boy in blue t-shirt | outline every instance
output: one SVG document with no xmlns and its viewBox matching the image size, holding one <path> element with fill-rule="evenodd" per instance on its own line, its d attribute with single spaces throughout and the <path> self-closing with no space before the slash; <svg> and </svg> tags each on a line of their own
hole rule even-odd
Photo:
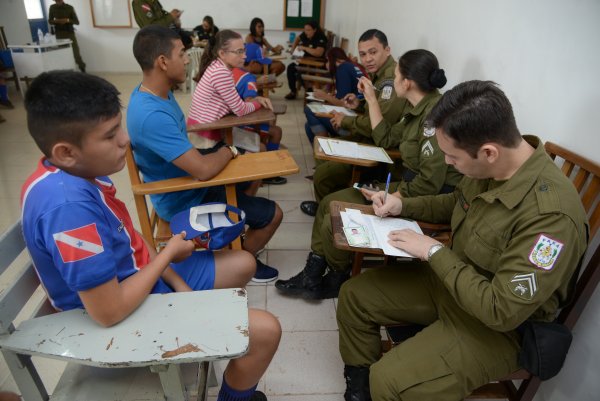
<svg viewBox="0 0 600 401">
<path fill-rule="evenodd" d="M 56 71 L 42 74 L 32 82 L 25 99 L 29 131 L 43 154 L 35 172 L 25 181 L 21 194 L 23 234 L 37 272 L 52 304 L 58 311 L 84 307 L 94 321 L 103 326 L 111 326 L 123 320 L 141 304 L 148 294 L 221 288 L 244 287 L 254 274 L 255 264 L 253 256 L 245 251 L 194 252 L 194 242 L 185 239 L 185 232 L 174 235 L 160 253 L 156 252 L 135 229 L 124 203 L 116 198 L 116 190 L 108 175 L 118 172 L 125 166 L 125 152 L 130 140 L 121 125 L 121 108 L 116 87 L 101 78 L 71 71 Z M 254 391 L 278 346 L 281 331 L 277 318 L 265 311 L 249 310 L 250 350 L 246 355 L 230 362 L 224 374 L 224 381 L 218 400 L 265 400 L 264 394 Z"/>
</svg>

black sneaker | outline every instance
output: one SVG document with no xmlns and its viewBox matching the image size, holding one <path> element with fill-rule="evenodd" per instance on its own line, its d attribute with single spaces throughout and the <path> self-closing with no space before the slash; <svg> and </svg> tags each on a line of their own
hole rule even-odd
<svg viewBox="0 0 600 401">
<path fill-rule="evenodd" d="M 262 180 L 263 183 L 273 185 L 282 185 L 286 183 L 287 183 L 287 179 L 284 177 L 278 176 L 276 177 L 266 178 Z"/>
<path fill-rule="evenodd" d="M 251 281 L 259 283 L 265 283 L 270 282 L 278 278 L 278 270 L 265 264 L 258 259 L 256 259 L 256 272 L 254 276 Z"/>
<path fill-rule="evenodd" d="M 252 396 L 250 400 L 251 401 L 268 401 L 266 395 L 260 391 L 256 390 Z"/>
<path fill-rule="evenodd" d="M 8 99 L 4 100 L 0 100 L 0 105 L 8 109 L 14 109 L 14 104 L 13 106 L 12 102 Z"/>
<path fill-rule="evenodd" d="M 284 98 L 287 100 L 291 100 L 296 99 L 297 95 L 296 92 L 291 92 L 287 94 Z"/>
</svg>

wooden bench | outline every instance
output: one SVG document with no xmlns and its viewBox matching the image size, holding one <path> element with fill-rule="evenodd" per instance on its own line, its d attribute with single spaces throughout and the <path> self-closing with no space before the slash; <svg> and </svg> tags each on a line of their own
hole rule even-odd
<svg viewBox="0 0 600 401">
<path fill-rule="evenodd" d="M 102 327 L 92 320 L 84 310 L 79 309 L 56 313 L 45 296 L 30 258 L 26 250 L 19 221 L 0 237 L 0 279 L 7 286 L 0 291 L 0 348 L 11 373 L 25 401 L 40 401 L 49 399 L 48 393 L 32 360 L 32 356 L 57 359 L 69 362 L 52 396 L 53 400 L 83 400 L 114 399 L 163 400 L 205 400 L 209 381 L 216 383 L 211 361 L 239 357 L 248 351 L 248 328 L 247 295 L 245 289 L 232 289 L 149 295 L 140 307 L 122 322 L 110 328 Z M 133 393 L 141 396 L 131 397 Z"/>
</svg>

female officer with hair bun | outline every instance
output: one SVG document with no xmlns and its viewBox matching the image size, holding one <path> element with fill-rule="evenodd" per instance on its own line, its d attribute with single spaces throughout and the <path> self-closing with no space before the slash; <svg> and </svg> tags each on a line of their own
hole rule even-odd
<svg viewBox="0 0 600 401">
<path fill-rule="evenodd" d="M 451 166 L 446 164 L 443 152 L 439 149 L 434 130 L 426 127 L 426 119 L 431 110 L 442 96 L 437 89 L 446 85 L 446 77 L 435 56 L 427 50 L 412 50 L 401 56 L 395 69 L 394 89 L 398 97 L 406 99 L 412 107 L 398 122 L 392 125 L 384 119 L 371 81 L 365 75 L 359 80 L 358 89 L 362 91 L 368 104 L 373 141 L 386 149 L 399 145 L 402 162 L 401 173 L 392 172 L 393 181 L 390 185 L 390 193 L 394 192 L 401 197 L 411 197 L 452 192 L 462 175 Z M 311 246 L 316 255 L 321 258 L 320 270 L 314 268 L 315 262 L 308 263 L 304 270 L 297 275 L 287 280 L 279 280 L 275 285 L 280 292 L 292 296 L 300 296 L 310 299 L 325 299 L 337 297 L 341 286 L 350 276 L 352 253 L 335 247 L 331 241 L 332 235 L 331 219 L 328 214 L 330 202 L 334 200 L 366 204 L 377 192 L 361 189 L 361 194 L 352 187 L 328 194 L 323 198 L 317 208 L 311 241 Z M 380 183 L 386 181 L 386 176 L 379 176 Z M 312 252 L 309 260 L 315 260 Z"/>
<path fill-rule="evenodd" d="M 402 160 L 402 176 L 397 188 L 401 196 L 415 196 L 451 192 L 462 176 L 452 167 L 447 165 L 435 139 L 435 130 L 426 127 L 426 119 L 430 111 L 441 97 L 438 88 L 442 88 L 447 82 L 444 70 L 439 68 L 438 60 L 432 52 L 422 49 L 408 51 L 399 58 L 395 73 L 394 88 L 398 97 L 404 98 L 414 107 L 397 123 L 391 126 L 382 116 L 373 87 L 367 77 L 361 78 L 358 85 L 368 103 L 373 138 L 377 144 L 378 137 L 401 137 L 399 148 Z M 379 146 L 387 147 L 384 143 Z M 388 135 L 391 129 L 392 135 Z"/>
</svg>

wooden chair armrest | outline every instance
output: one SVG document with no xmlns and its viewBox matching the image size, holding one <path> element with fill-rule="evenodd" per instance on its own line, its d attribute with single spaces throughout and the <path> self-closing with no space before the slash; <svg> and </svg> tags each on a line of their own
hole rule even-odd
<svg viewBox="0 0 600 401">
<path fill-rule="evenodd" d="M 330 76 L 330 74 L 329 70 L 325 69 L 308 67 L 301 65 L 297 67 L 297 71 L 302 73 L 315 74 L 320 74 L 328 76 Z"/>
<path fill-rule="evenodd" d="M 132 192 L 136 195 L 147 195 L 180 191 L 214 186 L 231 184 L 248 181 L 260 180 L 260 179 L 293 174 L 299 172 L 299 168 L 287 149 L 280 150 L 268 152 L 248 153 L 231 160 L 223 170 L 210 180 L 202 181 L 190 176 L 181 177 L 147 183 L 132 185 Z"/>
<path fill-rule="evenodd" d="M 310 58 L 302 57 L 304 58 L 300 58 L 297 60 L 298 64 L 310 66 L 317 67 L 317 68 L 324 67 L 326 63 L 326 59 Z"/>
<path fill-rule="evenodd" d="M 328 77 L 324 77 L 315 75 L 301 74 L 301 76 L 304 81 L 308 81 L 321 83 L 326 84 L 333 84 L 334 82 L 333 78 Z"/>
</svg>

